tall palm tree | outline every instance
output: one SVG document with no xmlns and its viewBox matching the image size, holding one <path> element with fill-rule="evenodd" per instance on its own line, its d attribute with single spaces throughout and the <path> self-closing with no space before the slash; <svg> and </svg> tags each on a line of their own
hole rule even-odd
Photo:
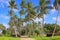
<svg viewBox="0 0 60 40">
<path fill-rule="evenodd" d="M 28 19 L 29 24 L 31 24 L 31 20 L 33 19 L 30 18 L 34 18 L 35 14 L 36 14 L 34 8 L 33 10 L 33 6 L 32 2 L 28 2 L 26 10 L 27 9 L 26 11 L 27 13 L 26 19 L 27 17 Z M 31 33 L 31 29 L 29 31 L 30 35 Z M 31 25 L 29 26 L 31 27 Z"/>
<path fill-rule="evenodd" d="M 20 29 L 20 36 L 21 34 L 21 28 L 23 25 L 23 20 L 21 16 L 24 15 L 25 11 L 24 13 L 25 10 L 24 9 L 26 5 L 25 2 L 25 0 L 22 0 L 20 5 L 21 9 L 20 11 L 19 9 L 19 13 L 20 17 L 18 20 L 18 24 Z"/>
<path fill-rule="evenodd" d="M 18 28 L 17 23 L 18 18 L 17 15 L 15 15 L 13 16 L 14 20 L 13 22 L 15 23 L 13 25 L 16 27 L 14 28 L 16 37 L 17 37 L 17 29 L 18 31 L 17 26 Z"/>
<path fill-rule="evenodd" d="M 17 9 L 17 6 L 16 8 L 17 5 L 16 6 L 15 1 L 14 0 L 10 0 L 9 3 L 8 9 L 9 7 L 10 9 L 10 13 L 9 11 L 10 19 L 13 20 L 13 16 L 15 15 L 13 9 Z"/>
<path fill-rule="evenodd" d="M 58 12 L 56 18 L 56 23 L 54 24 L 57 24 L 58 20 L 58 18 L 60 11 L 59 13 L 60 7 L 60 0 L 55 0 L 53 4 L 53 6 L 54 6 L 57 11 L 58 9 Z M 56 25 L 55 26 L 55 27 L 53 31 L 52 37 L 52 39 L 54 35 L 56 30 Z"/>
<path fill-rule="evenodd" d="M 15 0 L 10 0 L 9 3 L 8 9 L 9 7 L 10 9 L 10 13 L 9 14 L 11 18 L 10 19 L 9 26 L 10 24 L 11 28 L 14 26 L 15 26 L 14 19 L 14 14 L 15 16 L 13 9 L 17 9 L 17 3 L 16 5 Z M 15 33 L 16 35 L 16 32 Z"/>
<path fill-rule="evenodd" d="M 23 1 L 21 5 L 22 7 L 26 9 L 25 13 L 27 13 L 26 17 L 25 18 L 30 24 L 30 20 L 32 19 L 29 19 L 35 17 L 32 15 L 36 15 L 35 14 L 33 7 L 32 2 L 27 2 L 27 5 L 24 0 L 21 1 Z"/>
<path fill-rule="evenodd" d="M 36 10 L 37 8 L 37 12 L 38 16 L 36 17 L 41 18 L 42 18 L 42 22 L 41 27 L 42 34 L 43 34 L 43 30 L 44 24 L 44 15 L 49 13 L 47 11 L 50 7 L 46 5 L 50 4 L 50 0 L 39 0 L 39 6 L 35 7 Z"/>
<path fill-rule="evenodd" d="M 17 20 L 18 18 L 15 14 L 12 18 L 11 16 L 10 23 L 9 21 L 10 28 L 14 28 L 12 30 L 14 29 L 14 32 L 16 35 L 17 38 Z"/>
</svg>

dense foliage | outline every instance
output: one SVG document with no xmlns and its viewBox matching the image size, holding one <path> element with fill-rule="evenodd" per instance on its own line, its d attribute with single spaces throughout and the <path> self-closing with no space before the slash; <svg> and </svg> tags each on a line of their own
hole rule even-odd
<svg viewBox="0 0 60 40">
<path fill-rule="evenodd" d="M 60 26 L 55 24 L 45 24 L 44 29 L 45 33 L 47 34 L 51 34 L 51 37 L 53 32 L 55 25 L 56 25 L 55 35 L 59 35 L 60 33 Z"/>
</svg>

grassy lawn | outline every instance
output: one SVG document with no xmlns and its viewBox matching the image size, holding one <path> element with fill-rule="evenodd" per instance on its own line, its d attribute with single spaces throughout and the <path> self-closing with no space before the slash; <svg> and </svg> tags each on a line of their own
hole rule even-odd
<svg viewBox="0 0 60 40">
<path fill-rule="evenodd" d="M 43 37 L 35 36 L 33 37 L 37 40 L 60 40 L 60 36 L 54 36 L 53 38 L 51 37 Z"/>
<path fill-rule="evenodd" d="M 10 37 L 0 37 L 0 40 L 20 40 L 20 38 Z"/>
<path fill-rule="evenodd" d="M 60 36 L 54 36 L 53 38 L 49 37 L 43 37 L 35 36 L 30 38 L 35 38 L 37 40 L 60 40 Z M 20 38 L 10 37 L 0 37 L 0 40 L 20 40 Z"/>
</svg>

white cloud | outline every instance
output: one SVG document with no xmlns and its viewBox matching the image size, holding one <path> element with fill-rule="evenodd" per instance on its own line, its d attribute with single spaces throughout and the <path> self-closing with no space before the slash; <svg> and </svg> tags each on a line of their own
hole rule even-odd
<svg viewBox="0 0 60 40">
<path fill-rule="evenodd" d="M 7 28 L 9 28 L 9 25 L 7 24 L 2 24 Z"/>
<path fill-rule="evenodd" d="M 33 20 L 35 21 L 34 22 L 38 23 L 38 18 L 37 18 Z"/>
<path fill-rule="evenodd" d="M 0 18 L 7 19 L 9 19 L 9 16 L 4 15 L 0 15 Z"/>
<path fill-rule="evenodd" d="M 42 19 L 41 17 L 40 19 L 37 20 L 41 22 L 42 20 Z"/>
<path fill-rule="evenodd" d="M 16 9 L 12 9 L 15 11 L 13 12 L 18 12 L 20 10 Z"/>
<path fill-rule="evenodd" d="M 44 19 L 47 18 L 47 15 L 44 15 Z"/>
<path fill-rule="evenodd" d="M 51 5 L 52 7 L 54 6 L 52 5 Z"/>
<path fill-rule="evenodd" d="M 54 9 L 52 9 L 51 12 L 51 14 L 54 14 L 56 10 Z"/>
<path fill-rule="evenodd" d="M 9 5 L 9 3 L 7 3 L 11 0 L 0 0 L 0 7 L 4 8 L 4 4 L 7 5 Z"/>
<path fill-rule="evenodd" d="M 56 20 L 56 17 L 53 17 L 53 20 Z M 59 16 L 57 20 L 60 21 L 60 17 Z"/>
<path fill-rule="evenodd" d="M 60 17 L 58 17 L 58 23 L 56 23 L 60 25 Z M 54 18 L 52 19 L 56 21 L 56 17 L 52 17 Z"/>
<path fill-rule="evenodd" d="M 42 19 L 41 18 L 32 19 L 35 20 L 33 21 L 37 23 L 42 21 Z"/>
<path fill-rule="evenodd" d="M 37 23 L 40 22 L 42 23 L 42 18 L 36 18 L 32 20 L 35 20 L 33 21 Z M 44 15 L 44 19 L 48 16 Z M 44 23 L 46 23 L 45 20 Z"/>
</svg>

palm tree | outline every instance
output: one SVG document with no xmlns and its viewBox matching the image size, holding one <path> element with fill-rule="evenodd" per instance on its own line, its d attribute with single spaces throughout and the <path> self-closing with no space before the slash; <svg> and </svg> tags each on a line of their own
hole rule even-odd
<svg viewBox="0 0 60 40">
<path fill-rule="evenodd" d="M 10 17 L 10 21 L 9 24 L 11 27 L 11 29 L 14 25 L 15 26 L 14 20 L 15 18 L 14 19 L 15 15 L 13 9 L 17 9 L 16 5 L 17 7 L 17 4 L 15 4 L 15 0 L 10 0 L 9 3 L 8 9 L 9 7 L 10 9 L 10 14 L 9 12 Z M 16 35 L 16 32 L 15 33 Z"/>
<path fill-rule="evenodd" d="M 58 12 L 56 18 L 56 23 L 55 24 L 57 24 L 58 20 L 59 13 L 60 7 L 60 0 L 55 0 L 53 4 L 53 6 L 54 6 L 57 11 L 58 9 Z M 56 25 L 55 26 L 55 27 L 53 31 L 52 37 L 52 39 L 54 35 L 56 30 Z"/>
<path fill-rule="evenodd" d="M 35 15 L 35 13 L 33 7 L 32 2 L 27 2 L 27 5 L 24 0 L 22 0 L 22 5 L 21 3 L 22 8 L 25 8 L 27 10 L 24 12 L 28 14 L 25 16 L 25 18 L 30 24 L 31 19 L 29 18 L 33 18 Z M 22 13 L 22 12 L 21 11 L 21 13 Z M 34 15 L 34 16 L 33 17 L 33 15 Z"/>
<path fill-rule="evenodd" d="M 21 36 L 21 28 L 23 25 L 23 20 L 21 16 L 24 15 L 25 11 L 24 13 L 25 10 L 24 9 L 26 5 L 25 2 L 25 0 L 22 0 L 20 5 L 21 9 L 22 10 L 19 10 L 20 19 L 19 17 L 18 21 L 18 25 L 20 30 L 19 34 L 20 33 Z"/>
<path fill-rule="evenodd" d="M 10 23 L 9 21 L 10 28 L 14 28 L 12 30 L 14 29 L 14 32 L 16 35 L 17 38 L 17 20 L 18 18 L 15 14 L 12 18 L 11 16 Z"/>
<path fill-rule="evenodd" d="M 35 15 L 35 11 L 34 11 L 32 2 L 28 2 L 27 7 L 26 9 L 28 10 L 26 10 L 28 14 L 27 14 L 26 18 L 28 19 L 29 24 L 32 24 L 31 23 L 32 18 L 31 20 L 32 17 L 33 19 Z M 30 29 L 29 31 L 30 34 L 29 35 L 31 34 L 31 29 Z M 31 25 L 30 26 L 30 27 L 31 28 Z"/>
<path fill-rule="evenodd" d="M 4 30 L 5 28 L 6 27 L 2 24 L 0 24 L 0 32 Z"/>
<path fill-rule="evenodd" d="M 42 35 L 44 31 L 43 32 L 44 22 L 44 15 L 49 13 L 46 11 L 51 7 L 46 5 L 50 4 L 50 0 L 45 1 L 47 0 L 40 0 L 39 2 L 39 6 L 35 7 L 36 10 L 37 8 L 37 12 L 38 16 L 36 17 L 41 18 L 42 18 L 42 22 L 41 27 Z"/>
</svg>

